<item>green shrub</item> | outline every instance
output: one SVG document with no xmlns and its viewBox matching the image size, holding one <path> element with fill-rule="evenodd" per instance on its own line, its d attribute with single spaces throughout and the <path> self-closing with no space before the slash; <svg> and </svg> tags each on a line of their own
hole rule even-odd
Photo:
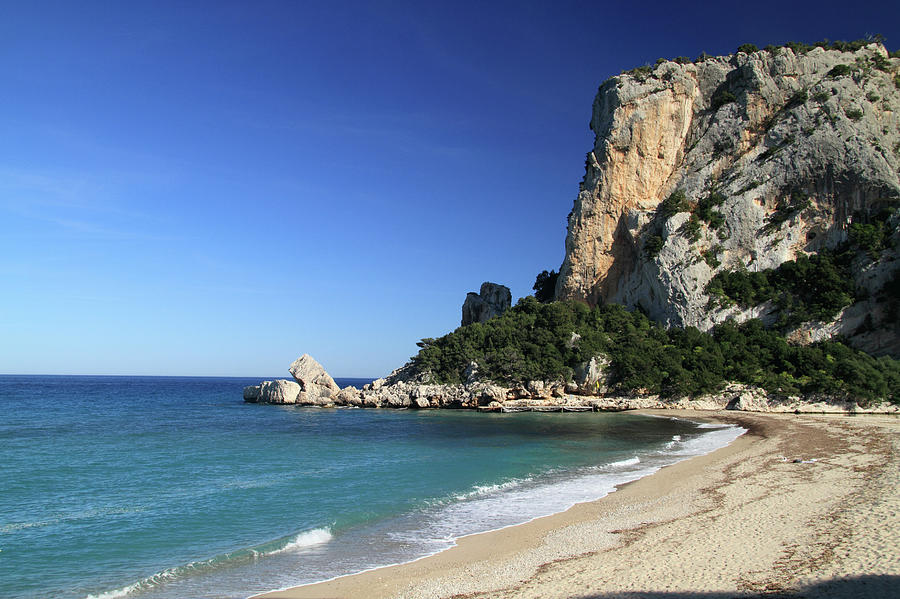
<svg viewBox="0 0 900 599">
<path fill-rule="evenodd" d="M 756 45 L 749 43 L 745 43 L 747 44 L 743 44 L 737 48 L 737 52 L 739 53 L 743 52 L 744 53 L 750 54 L 754 53 L 758 51 L 758 49 Z"/>
<path fill-rule="evenodd" d="M 711 268 L 715 269 L 721 264 L 717 257 L 721 250 L 721 246 L 716 246 L 702 252 L 702 256 L 704 260 Z"/>
<path fill-rule="evenodd" d="M 821 103 L 827 102 L 826 101 L 831 98 L 831 94 L 826 91 L 819 91 L 814 94 L 813 98 L 818 102 Z"/>
<path fill-rule="evenodd" d="M 786 108 L 791 108 L 796 107 L 802 105 L 806 103 L 808 99 L 808 92 L 805 90 L 800 90 L 792 95 L 786 104 Z"/>
<path fill-rule="evenodd" d="M 664 241 L 662 237 L 658 235 L 649 235 L 646 240 L 644 246 L 644 251 L 646 256 L 651 259 L 657 257 L 664 244 Z"/>
<path fill-rule="evenodd" d="M 815 48 L 815 46 L 801 42 L 792 42 L 787 42 L 784 46 L 794 51 L 795 54 L 805 54 L 811 50 Z"/>
<path fill-rule="evenodd" d="M 875 259 L 879 256 L 881 252 L 886 246 L 886 232 L 884 223 L 879 221 L 867 224 L 857 223 L 851 223 L 848 232 L 848 238 L 850 243 L 861 250 L 866 251 L 870 258 Z"/>
<path fill-rule="evenodd" d="M 875 54 L 870 59 L 875 68 L 884 72 L 889 72 L 891 67 L 890 60 L 879 54 Z"/>
<path fill-rule="evenodd" d="M 726 89 L 717 91 L 713 96 L 711 102 L 711 106 L 713 110 L 718 110 L 722 106 L 729 103 L 736 102 L 737 98 L 732 92 Z"/>
<path fill-rule="evenodd" d="M 839 40 L 832 43 L 830 47 L 834 50 L 839 50 L 842 52 L 855 52 L 869 44 L 869 40 L 855 40 L 851 42 L 846 42 Z"/>
<path fill-rule="evenodd" d="M 845 110 L 846 116 L 852 120 L 856 121 L 860 120 L 863 116 L 862 110 L 857 109 L 849 109 Z"/>
<path fill-rule="evenodd" d="M 679 189 L 674 191 L 664 200 L 660 204 L 657 210 L 659 215 L 666 219 L 680 212 L 686 212 L 690 210 L 684 190 Z"/>
<path fill-rule="evenodd" d="M 709 194 L 707 198 L 707 202 L 712 206 L 716 206 L 720 205 L 726 201 L 727 197 L 723 194 L 717 190 L 712 190 Z M 757 183 L 754 187 L 758 185 Z"/>
<path fill-rule="evenodd" d="M 698 202 L 693 214 L 703 221 L 707 223 L 713 230 L 717 229 L 724 224 L 724 215 L 717 211 L 713 210 L 713 207 L 720 205 L 726 200 L 725 196 L 716 190 L 712 190 L 707 197 L 702 199 Z"/>
<path fill-rule="evenodd" d="M 693 61 L 689 58 L 691 57 L 684 56 L 678 56 L 673 59 L 673 61 L 679 64 L 689 64 Z"/>
<path fill-rule="evenodd" d="M 690 218 L 683 226 L 684 232 L 690 242 L 695 243 L 700 240 L 701 220 L 693 213 Z"/>
<path fill-rule="evenodd" d="M 652 71 L 652 67 L 649 65 L 643 65 L 624 72 L 624 74 L 630 75 L 639 81 L 643 82 L 651 75 Z"/>
<path fill-rule="evenodd" d="M 851 65 L 844 64 L 840 64 L 833 67 L 827 74 L 828 76 L 833 77 L 839 77 L 848 75 L 852 73 L 854 69 Z"/>
</svg>

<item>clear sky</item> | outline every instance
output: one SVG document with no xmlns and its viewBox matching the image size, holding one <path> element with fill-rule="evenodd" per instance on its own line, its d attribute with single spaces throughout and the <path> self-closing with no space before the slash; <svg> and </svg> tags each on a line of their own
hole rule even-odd
<svg viewBox="0 0 900 599">
<path fill-rule="evenodd" d="M 565 227 L 593 138 L 588 128 L 592 98 L 603 79 L 658 58 L 730 53 L 739 45 L 860 38 L 881 32 L 889 49 L 900 48 L 900 4 L 893 2 L 422 2 L 188 2 L 1 1 L 0 6 L 0 373 L 285 376 L 290 362 L 306 351 L 336 376 L 382 376 L 415 354 L 417 339 L 442 335 L 458 326 L 464 296 L 488 280 L 508 285 L 516 298 L 529 294 L 537 272 L 558 268 L 563 258 Z"/>
</svg>

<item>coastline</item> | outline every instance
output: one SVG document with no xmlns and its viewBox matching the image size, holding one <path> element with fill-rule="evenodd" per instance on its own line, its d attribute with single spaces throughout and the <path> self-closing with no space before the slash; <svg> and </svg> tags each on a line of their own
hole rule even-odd
<svg viewBox="0 0 900 599">
<path fill-rule="evenodd" d="M 828 596 L 840 586 L 842 595 L 885 596 L 886 586 L 900 584 L 900 543 L 890 532 L 897 529 L 900 494 L 897 489 L 899 419 L 889 416 L 826 416 L 647 410 L 641 413 L 738 424 L 749 431 L 724 448 L 668 466 L 649 476 L 626 484 L 604 498 L 520 525 L 461 538 L 454 547 L 419 560 L 256 596 L 267 599 L 385 597 L 428 598 L 451 597 L 606 597 L 616 593 L 660 593 L 652 597 L 671 597 L 673 592 L 722 592 L 734 596 L 803 588 L 806 596 Z"/>
</svg>

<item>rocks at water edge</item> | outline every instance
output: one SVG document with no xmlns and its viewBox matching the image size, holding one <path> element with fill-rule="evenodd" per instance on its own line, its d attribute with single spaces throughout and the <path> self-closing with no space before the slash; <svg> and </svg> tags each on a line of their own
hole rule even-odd
<svg viewBox="0 0 900 599">
<path fill-rule="evenodd" d="M 323 403 L 329 403 L 331 397 L 339 392 L 340 388 L 326 371 L 323 366 L 308 354 L 304 354 L 291 364 L 289 370 L 294 379 L 300 386 L 305 396 L 302 403 L 317 405 Z"/>
<path fill-rule="evenodd" d="M 294 379 L 293 381 L 281 379 L 272 381 L 264 381 L 260 385 L 245 387 L 243 391 L 244 402 L 251 403 L 289 404 L 323 406 L 333 406 L 335 402 L 332 398 L 340 393 L 340 388 L 322 366 L 308 354 L 304 354 L 292 363 L 289 370 Z"/>
<path fill-rule="evenodd" d="M 560 381 L 532 381 L 511 387 L 477 378 L 477 363 L 470 364 L 466 384 L 439 384 L 433 382 L 428 374 L 417 373 L 410 363 L 387 376 L 376 380 L 360 389 L 351 386 L 334 391 L 337 386 L 324 368 L 306 354 L 291 365 L 305 387 L 305 391 L 299 382 L 284 380 L 265 381 L 259 385 L 244 387 L 244 401 L 251 403 L 287 404 L 327 407 L 341 406 L 371 408 L 456 408 L 471 409 L 480 408 L 545 409 L 549 407 L 590 407 L 599 411 L 616 411 L 642 409 L 734 410 L 760 412 L 859 413 L 900 413 L 900 406 L 889 404 L 861 406 L 851 400 L 825 396 L 804 398 L 771 394 L 760 388 L 732 383 L 716 393 L 694 398 L 664 398 L 656 395 L 606 396 L 609 375 L 608 360 L 605 356 L 596 356 L 579 367 L 573 382 L 567 384 Z"/>
<path fill-rule="evenodd" d="M 253 385 L 244 387 L 243 392 L 243 398 L 245 402 L 252 403 L 257 403 L 259 399 L 260 385 Z"/>
<path fill-rule="evenodd" d="M 301 391 L 300 387 L 296 382 L 284 380 L 275 380 L 273 381 L 265 381 L 260 385 L 257 399 L 258 403 L 287 404 L 292 404 L 297 403 L 297 399 Z"/>
<path fill-rule="evenodd" d="M 508 287 L 490 282 L 484 282 L 481 286 L 479 293 L 469 292 L 462 307 L 462 316 L 461 325 L 465 326 L 469 324 L 484 322 L 503 313 L 511 307 L 511 292 Z"/>
</svg>

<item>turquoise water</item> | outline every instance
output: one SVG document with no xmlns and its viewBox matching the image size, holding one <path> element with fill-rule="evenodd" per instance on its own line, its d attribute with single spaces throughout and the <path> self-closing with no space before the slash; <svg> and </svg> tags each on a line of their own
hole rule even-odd
<svg viewBox="0 0 900 599">
<path fill-rule="evenodd" d="M 614 489 L 615 484 L 643 476 L 664 465 L 724 445 L 741 433 L 740 429 L 624 414 L 482 414 L 460 411 L 406 411 L 302 408 L 244 404 L 240 390 L 257 379 L 217 378 L 0 376 L 0 596 L 12 598 L 53 597 L 234 598 L 417 558 L 447 548 L 461 535 L 499 528 L 563 510 L 577 502 L 598 498 Z"/>
</svg>

